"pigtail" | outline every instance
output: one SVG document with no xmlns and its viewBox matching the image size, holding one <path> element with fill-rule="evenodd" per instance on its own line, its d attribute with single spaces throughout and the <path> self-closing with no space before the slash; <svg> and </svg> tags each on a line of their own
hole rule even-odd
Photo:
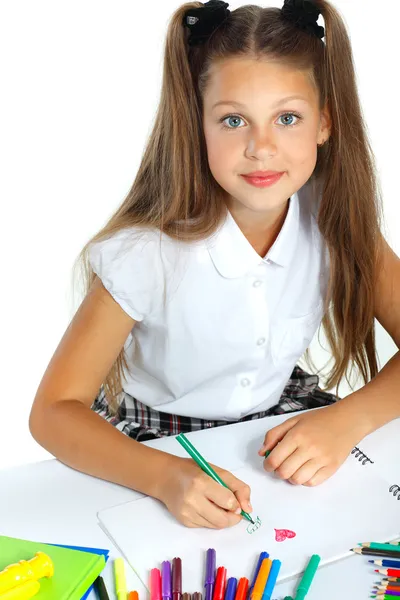
<svg viewBox="0 0 400 600">
<path fill-rule="evenodd" d="M 321 80 L 326 85 L 323 90 L 324 102 L 328 100 L 332 122 L 331 136 L 321 151 L 320 162 L 322 166 L 323 188 L 318 218 L 319 228 L 329 248 L 331 268 L 331 274 L 327 297 L 331 299 L 331 314 L 335 324 L 326 316 L 323 321 L 327 337 L 337 361 L 328 381 L 328 388 L 336 383 L 337 388 L 349 361 L 354 361 L 366 382 L 378 373 L 375 345 L 374 316 L 374 283 L 376 279 L 377 251 L 380 234 L 381 206 L 379 199 L 380 194 L 373 153 L 369 142 L 358 96 L 355 71 L 350 40 L 343 20 L 337 11 L 330 3 L 319 0 L 318 4 L 325 22 L 325 56 Z"/>
<path fill-rule="evenodd" d="M 190 48 L 188 41 L 191 32 L 185 25 L 185 14 L 188 9 L 202 7 L 201 2 L 185 3 L 172 15 L 166 34 L 163 69 L 163 80 L 160 102 L 153 135 L 149 142 L 149 149 L 156 147 L 158 151 L 158 162 L 148 160 L 150 167 L 154 169 L 151 177 L 158 179 L 156 169 L 169 173 L 168 182 L 170 187 L 159 203 L 160 211 L 157 215 L 157 227 L 170 234 L 183 237 L 190 236 L 194 239 L 211 233 L 220 222 L 223 210 L 220 187 L 211 175 L 208 165 L 206 147 L 202 126 L 202 104 L 193 71 L 202 67 L 204 48 Z"/>
</svg>

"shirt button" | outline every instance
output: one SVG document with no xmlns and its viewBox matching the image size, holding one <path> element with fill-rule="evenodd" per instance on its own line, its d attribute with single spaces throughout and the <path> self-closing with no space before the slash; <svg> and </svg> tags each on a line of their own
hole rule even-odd
<svg viewBox="0 0 400 600">
<path fill-rule="evenodd" d="M 266 340 L 264 339 L 266 338 L 262 337 L 257 340 L 257 345 L 261 346 L 262 345 L 264 344 Z"/>
<path fill-rule="evenodd" d="M 262 283 L 262 281 L 260 280 L 256 280 L 255 282 L 254 280 L 253 286 L 255 287 L 259 287 Z"/>
<path fill-rule="evenodd" d="M 251 383 L 249 379 L 247 378 L 245 378 L 241 380 L 241 384 L 243 387 L 247 387 Z"/>
</svg>

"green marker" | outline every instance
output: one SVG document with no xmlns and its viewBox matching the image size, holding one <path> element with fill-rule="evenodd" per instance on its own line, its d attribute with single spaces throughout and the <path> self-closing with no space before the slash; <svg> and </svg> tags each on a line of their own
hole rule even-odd
<svg viewBox="0 0 400 600">
<path fill-rule="evenodd" d="M 226 488 L 230 489 L 222 480 L 216 472 L 212 468 L 191 443 L 182 432 L 176 438 L 176 439 L 201 469 L 215 481 Z M 241 515 L 253 524 L 254 522 L 249 514 L 241 509 Z"/>
<path fill-rule="evenodd" d="M 286 600 L 292 600 L 294 599 L 290 596 L 287 596 L 283 599 Z"/>
<path fill-rule="evenodd" d="M 300 582 L 296 592 L 295 600 L 303 600 L 308 592 L 313 579 L 318 568 L 319 563 L 321 559 L 319 555 L 314 554 L 310 559 L 306 569 Z"/>
<path fill-rule="evenodd" d="M 265 458 L 267 458 L 271 452 L 270 450 L 267 450 L 265 454 Z"/>
</svg>

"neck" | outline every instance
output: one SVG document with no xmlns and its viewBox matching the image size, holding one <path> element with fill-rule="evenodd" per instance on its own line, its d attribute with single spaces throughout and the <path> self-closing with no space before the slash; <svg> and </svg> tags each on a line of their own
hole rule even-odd
<svg viewBox="0 0 400 600">
<path fill-rule="evenodd" d="M 248 209 L 241 204 L 231 202 L 227 203 L 228 208 L 235 221 L 249 242 L 260 256 L 264 257 L 272 246 L 277 238 L 286 218 L 289 207 L 289 198 L 284 204 L 260 216 L 260 213 Z"/>
</svg>

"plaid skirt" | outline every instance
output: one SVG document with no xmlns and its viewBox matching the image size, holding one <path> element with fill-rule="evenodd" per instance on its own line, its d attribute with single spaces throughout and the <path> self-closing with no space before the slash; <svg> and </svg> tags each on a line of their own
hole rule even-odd
<svg viewBox="0 0 400 600">
<path fill-rule="evenodd" d="M 257 419 L 265 417 L 315 408 L 331 404 L 340 399 L 332 393 L 323 391 L 318 385 L 319 379 L 318 375 L 308 373 L 295 364 L 292 374 L 283 391 L 278 403 L 264 411 L 248 415 L 238 420 L 232 421 L 207 420 L 164 413 L 149 407 L 125 392 L 122 392 L 118 398 L 118 410 L 115 415 L 111 414 L 103 386 L 102 386 L 91 408 L 126 435 L 138 441 L 143 441 L 204 429 Z"/>
</svg>

